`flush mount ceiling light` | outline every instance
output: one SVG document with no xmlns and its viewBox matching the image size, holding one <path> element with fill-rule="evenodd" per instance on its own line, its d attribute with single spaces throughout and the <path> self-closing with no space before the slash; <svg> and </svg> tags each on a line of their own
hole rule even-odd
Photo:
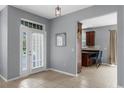
<svg viewBox="0 0 124 93">
<path fill-rule="evenodd" d="M 61 7 L 60 9 L 59 4 L 55 9 L 55 16 L 61 16 Z"/>
</svg>

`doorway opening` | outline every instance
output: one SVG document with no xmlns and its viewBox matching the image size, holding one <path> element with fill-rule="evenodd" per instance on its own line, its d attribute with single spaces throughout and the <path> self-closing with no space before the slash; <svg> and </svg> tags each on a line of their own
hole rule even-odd
<svg viewBox="0 0 124 93">
<path fill-rule="evenodd" d="M 77 57 L 76 55 L 77 61 L 77 72 L 80 75 L 86 76 L 86 78 L 92 77 L 91 81 L 87 81 L 90 83 L 92 82 L 95 83 L 94 86 L 95 87 L 95 84 L 98 84 L 98 86 L 96 85 L 98 87 L 117 87 L 117 13 L 115 12 L 113 13 L 107 14 L 105 15 L 92 18 L 84 20 L 80 20 L 82 21 L 78 22 L 77 39 Z M 109 85 L 108 83 L 109 81 Z"/>
<path fill-rule="evenodd" d="M 21 20 L 20 33 L 20 76 L 25 76 L 35 73 L 42 71 L 46 69 L 46 33 L 43 28 L 44 28 L 43 25 L 32 22 L 26 20 L 25 22 L 25 20 Z"/>
</svg>

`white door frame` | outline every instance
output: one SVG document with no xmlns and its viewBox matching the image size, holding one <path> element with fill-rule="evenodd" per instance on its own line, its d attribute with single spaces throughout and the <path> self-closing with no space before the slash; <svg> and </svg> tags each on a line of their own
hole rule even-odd
<svg viewBox="0 0 124 93">
<path fill-rule="evenodd" d="M 31 67 L 31 62 L 32 61 L 29 62 L 30 64 L 28 64 L 30 67 L 28 68 L 29 70 L 26 74 L 22 73 L 21 70 L 21 59 L 22 61 L 21 56 L 21 47 L 22 43 L 21 45 L 22 41 L 21 43 L 22 39 L 22 36 L 21 38 L 22 33 L 21 29 L 22 27 L 26 27 L 27 29 L 31 29 L 25 26 L 21 25 L 20 26 L 20 76 L 22 77 L 35 73 L 46 70 L 47 66 L 46 67 L 46 62 L 47 62 L 46 58 L 47 50 L 46 52 L 47 47 L 46 49 L 47 44 L 46 46 L 47 42 L 47 35 L 46 31 L 42 30 L 38 30 L 42 32 L 40 33 L 44 33 L 44 67 L 41 69 L 37 71 L 32 71 Z M 29 47 L 28 45 L 27 47 Z M 29 57 L 28 59 L 30 59 Z M 28 31 L 27 30 L 27 32 L 28 32 Z"/>
</svg>

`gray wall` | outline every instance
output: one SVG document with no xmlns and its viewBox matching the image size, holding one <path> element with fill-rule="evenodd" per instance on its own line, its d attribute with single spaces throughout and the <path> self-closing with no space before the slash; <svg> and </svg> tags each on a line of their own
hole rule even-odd
<svg viewBox="0 0 124 93">
<path fill-rule="evenodd" d="M 117 66 L 118 64 L 117 68 L 118 66 L 117 73 L 118 75 L 117 76 L 118 81 L 117 79 L 118 82 L 118 86 L 119 85 L 123 87 L 124 87 L 124 41 L 123 43 L 124 37 L 124 6 L 121 6 L 119 10 L 118 11 L 118 49 L 117 47 L 118 51 L 118 61 Z"/>
<path fill-rule="evenodd" d="M 110 26 L 105 26 L 92 28 L 88 28 L 83 31 L 89 32 L 87 31 L 95 31 L 95 46 L 99 46 L 102 51 L 103 51 L 102 62 L 105 63 L 109 63 L 109 45 L 110 35 L 110 31 L 108 30 L 116 30 L 117 32 L 117 25 L 108 25 Z"/>
<path fill-rule="evenodd" d="M 49 50 L 50 44 L 49 45 L 50 41 L 50 33 L 49 29 L 50 31 L 49 26 L 50 26 L 49 21 L 48 19 L 41 17 L 35 15 L 21 10 L 11 6 L 8 6 L 8 77 L 6 78 L 11 79 L 19 76 L 20 70 L 19 72 L 20 68 L 19 70 L 20 66 L 20 30 L 19 32 L 20 26 L 20 22 L 21 18 L 23 18 L 34 21 L 44 24 L 45 24 L 46 28 L 47 36 L 47 61 L 49 67 L 49 63 L 50 59 L 49 61 L 50 55 L 48 54 L 50 54 Z"/>
<path fill-rule="evenodd" d="M 52 20 L 51 25 L 51 50 L 50 48 L 51 52 L 51 57 L 50 55 L 51 59 L 50 58 L 51 62 L 51 68 L 52 68 L 63 71 L 73 74 L 76 74 L 76 70 L 75 72 L 76 68 L 75 49 L 76 44 L 75 41 L 76 41 L 75 37 L 75 33 L 72 31 L 77 30 L 73 27 L 77 27 L 74 24 L 73 20 L 72 22 L 72 17 L 64 16 L 66 17 L 61 17 L 57 19 Z M 55 37 L 56 33 L 60 33 L 62 32 L 66 32 L 67 36 L 67 46 L 65 47 L 56 47 Z M 74 52 L 71 50 L 74 49 Z"/>
<path fill-rule="evenodd" d="M 82 20 L 90 18 L 99 16 L 107 14 L 114 12 L 116 12 L 118 10 L 118 6 L 95 6 L 87 8 L 86 9 L 75 12 L 64 16 L 53 19 L 51 23 L 51 53 L 50 60 L 51 58 L 51 67 L 56 69 L 64 71 L 72 74 L 76 74 L 76 63 L 77 65 L 76 60 L 76 37 L 77 23 L 78 21 L 82 21 Z M 55 35 L 56 33 L 60 33 L 62 32 L 66 32 L 67 34 L 67 46 L 65 47 L 59 48 L 61 47 L 56 47 L 55 44 Z M 72 51 L 73 50 L 75 51 Z"/>
<path fill-rule="evenodd" d="M 1 75 L 6 78 L 7 78 L 7 63 L 8 59 L 7 61 L 8 54 L 7 56 L 8 51 L 7 53 L 8 48 L 7 50 L 8 46 L 8 40 L 7 42 L 8 36 L 7 38 L 8 34 L 7 21 L 8 18 L 7 17 L 8 11 L 7 13 L 7 8 L 4 8 L 0 13 L 0 75 Z"/>
</svg>

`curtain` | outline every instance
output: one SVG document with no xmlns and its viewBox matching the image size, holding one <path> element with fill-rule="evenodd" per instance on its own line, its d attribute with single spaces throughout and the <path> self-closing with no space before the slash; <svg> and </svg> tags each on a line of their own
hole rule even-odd
<svg viewBox="0 0 124 93">
<path fill-rule="evenodd" d="M 110 64 L 114 64 L 114 66 L 117 62 L 117 32 L 115 30 L 111 30 L 113 31 L 110 31 L 110 41 L 109 54 L 109 62 Z"/>
</svg>

